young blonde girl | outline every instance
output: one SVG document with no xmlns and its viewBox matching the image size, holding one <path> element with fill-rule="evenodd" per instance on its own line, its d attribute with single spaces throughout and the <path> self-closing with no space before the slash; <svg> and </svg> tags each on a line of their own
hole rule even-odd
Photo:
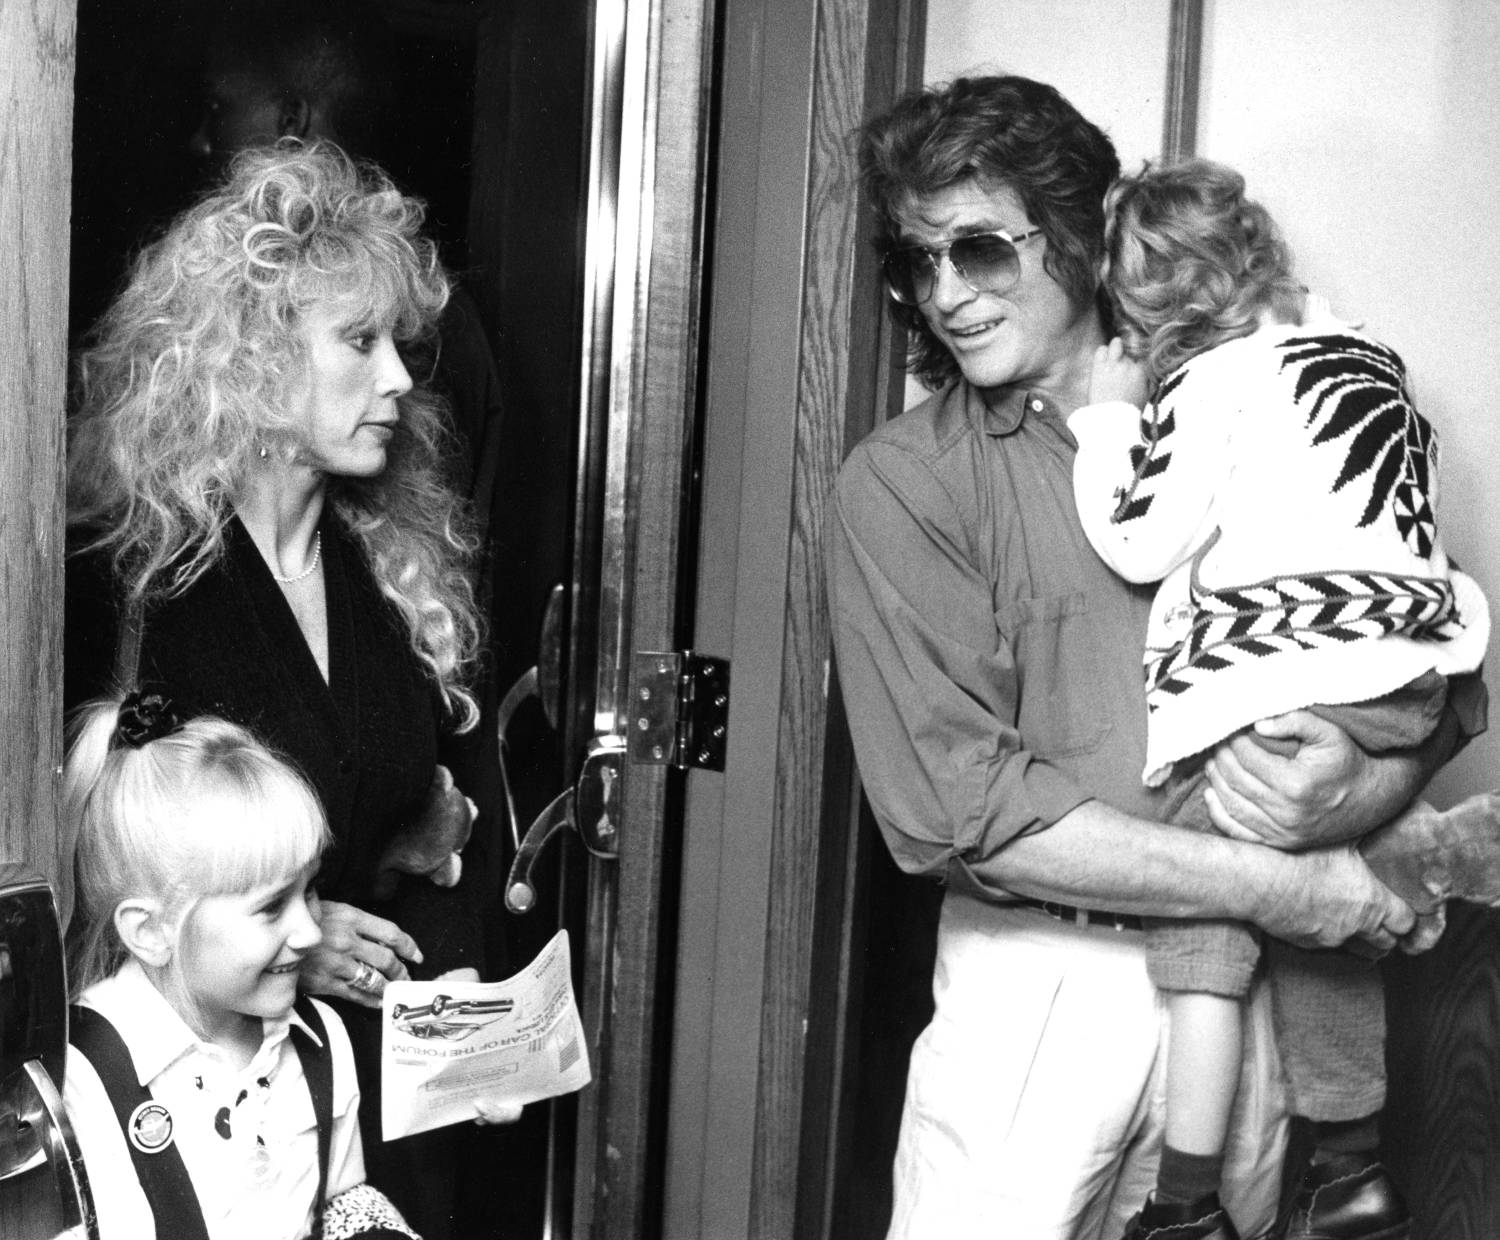
<svg viewBox="0 0 1500 1240">
<path fill-rule="evenodd" d="M 336 1013 L 318 999 L 298 999 L 298 968 L 321 938 L 312 882 L 329 835 L 323 814 L 307 783 L 241 727 L 207 716 L 180 723 L 163 697 L 137 694 L 89 703 L 74 716 L 64 782 L 64 814 L 76 840 L 81 926 L 75 926 L 71 986 L 75 1002 L 64 1096 L 88 1169 L 102 1240 L 139 1240 L 153 1236 L 210 1240 L 296 1240 L 308 1236 L 413 1236 L 398 1213 L 366 1180 L 358 1123 L 359 1094 L 348 1037 Z"/>
<path fill-rule="evenodd" d="M 1368 752 L 1415 751 L 1461 713 L 1474 682 L 1447 679 L 1478 668 L 1488 639 L 1488 610 L 1476 584 L 1450 567 L 1437 532 L 1437 436 L 1409 401 L 1402 361 L 1392 350 L 1331 316 L 1293 277 L 1287 251 L 1267 211 L 1246 198 L 1239 174 L 1206 161 L 1190 161 L 1118 181 L 1107 198 L 1107 281 L 1121 337 L 1096 356 L 1090 404 L 1069 418 L 1079 446 L 1073 479 L 1082 525 L 1101 557 L 1130 581 L 1161 581 L 1150 616 L 1145 659 L 1149 714 L 1146 783 L 1168 785 L 1168 820 L 1211 831 L 1208 753 L 1237 733 L 1266 748 L 1316 742 L 1319 718 L 1338 724 Z M 1410 1234 L 1406 1209 L 1378 1158 L 1378 1114 L 1385 1095 L 1381 980 L 1371 960 L 1268 943 L 1277 1033 L 1293 1112 L 1313 1120 L 1317 1151 L 1278 1237 L 1397 1240 Z M 1156 1192 L 1127 1232 L 1129 1240 L 1238 1240 L 1216 1194 L 1242 1057 L 1241 1005 L 1259 961 L 1260 943 L 1251 927 L 1229 922 L 1163 922 L 1148 929 L 1148 967 L 1170 1018 L 1164 1151 Z M 1282 840 L 1293 849 L 1338 840 Z M 1489 802 L 1462 824 L 1483 822 Z"/>
</svg>

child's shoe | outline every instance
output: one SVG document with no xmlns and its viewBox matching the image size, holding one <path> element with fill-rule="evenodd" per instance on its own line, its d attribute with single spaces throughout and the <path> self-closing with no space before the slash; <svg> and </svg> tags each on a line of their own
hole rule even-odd
<svg viewBox="0 0 1500 1240">
<path fill-rule="evenodd" d="M 1122 1240 L 1240 1240 L 1232 1222 L 1223 1208 L 1215 1192 L 1191 1202 L 1185 1203 L 1148 1201 L 1141 1211 L 1131 1219 Z"/>
<path fill-rule="evenodd" d="M 1297 1189 L 1288 1221 L 1275 1232 L 1276 1240 L 1408 1240 L 1411 1233 L 1411 1220 L 1404 1201 L 1383 1165 L 1366 1155 L 1346 1154 L 1308 1167 Z"/>
</svg>

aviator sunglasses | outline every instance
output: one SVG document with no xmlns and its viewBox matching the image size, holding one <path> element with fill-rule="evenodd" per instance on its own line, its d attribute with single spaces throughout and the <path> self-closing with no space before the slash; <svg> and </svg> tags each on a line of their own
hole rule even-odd
<svg viewBox="0 0 1500 1240">
<path fill-rule="evenodd" d="M 927 301 L 934 289 L 942 263 L 945 259 L 959 278 L 974 292 L 1002 293 L 1013 287 L 1021 277 L 1018 244 L 1043 233 L 1041 227 L 1017 234 L 995 231 L 962 236 L 940 246 L 913 245 L 889 249 L 882 258 L 889 293 L 898 303 L 915 306 Z"/>
</svg>

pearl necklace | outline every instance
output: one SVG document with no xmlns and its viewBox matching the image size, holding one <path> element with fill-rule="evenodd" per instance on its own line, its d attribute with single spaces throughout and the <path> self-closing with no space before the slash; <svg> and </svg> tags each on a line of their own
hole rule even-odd
<svg viewBox="0 0 1500 1240">
<path fill-rule="evenodd" d="M 301 573 L 291 576 L 281 576 L 272 571 L 273 580 L 282 585 L 293 584 L 301 581 L 312 575 L 319 566 L 321 553 L 321 530 L 315 536 L 315 546 L 313 555 L 307 566 Z"/>
</svg>

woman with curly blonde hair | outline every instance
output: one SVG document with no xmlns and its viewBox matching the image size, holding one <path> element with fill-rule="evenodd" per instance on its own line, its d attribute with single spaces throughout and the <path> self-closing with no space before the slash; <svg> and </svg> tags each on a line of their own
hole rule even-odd
<svg viewBox="0 0 1500 1240">
<path fill-rule="evenodd" d="M 274 502 L 274 483 L 300 470 L 313 478 L 301 516 L 315 517 L 325 498 L 355 535 L 386 598 L 403 614 L 415 653 L 427 665 L 448 706 L 465 725 L 475 720 L 475 704 L 462 680 L 477 644 L 476 620 L 464 569 L 473 549 L 460 501 L 438 477 L 438 444 L 444 428 L 437 403 L 402 374 L 390 377 L 389 413 L 346 429 L 364 451 L 345 471 L 312 462 L 296 405 L 306 363 L 321 356 L 302 320 L 338 311 L 338 331 L 361 356 L 379 348 L 396 371 L 405 369 L 398 349 L 428 341 L 450 290 L 433 244 L 418 233 L 424 209 L 381 177 L 327 146 L 246 152 L 227 187 L 195 206 L 137 260 L 130 283 L 101 320 L 81 364 L 81 400 L 67 458 L 70 525 L 99 530 L 88 546 L 107 550 L 130 599 L 178 596 L 223 554 L 226 526 L 252 495 Z M 306 565 L 317 548 L 316 521 L 305 521 L 293 544 L 264 550 Z"/>
<path fill-rule="evenodd" d="M 1107 196 L 1105 277 L 1121 336 L 1095 354 L 1091 401 L 1068 419 L 1078 443 L 1073 482 L 1082 526 L 1101 557 L 1130 582 L 1160 582 L 1146 631 L 1147 784 L 1166 785 L 1168 821 L 1213 831 L 1210 753 L 1237 734 L 1274 753 L 1296 749 L 1296 713 L 1307 709 L 1335 723 L 1370 753 L 1415 752 L 1442 730 L 1450 676 L 1478 669 L 1490 629 L 1486 601 L 1473 580 L 1451 569 L 1437 532 L 1436 433 L 1411 404 L 1401 358 L 1374 339 L 1337 320 L 1298 284 L 1276 225 L 1233 169 L 1197 159 L 1117 181 Z M 1278 1236 L 1406 1236 L 1407 1208 L 1377 1157 L 1379 1111 L 1384 1099 L 1384 1009 L 1379 975 L 1371 961 L 1339 952 L 1307 952 L 1270 940 L 1265 943 L 1276 1028 L 1292 1112 L 1310 1120 L 1317 1150 Z M 1129 1228 L 1126 1239 L 1236 1240 L 1218 1193 L 1241 1066 L 1243 1004 L 1263 946 L 1253 929 L 1239 922 L 1147 921 L 1147 966 L 1170 1019 L 1164 1147 L 1156 1190 Z M 1493 818 L 1493 808 L 1474 799 L 1464 821 Z M 1366 848 L 1376 875 L 1391 881 L 1375 846 Z M 1432 901 L 1401 891 L 1426 913 Z"/>
<path fill-rule="evenodd" d="M 179 218 L 136 259 L 127 284 L 95 329 L 81 357 L 67 468 L 70 539 L 66 675 L 70 704 L 134 682 L 166 693 L 187 714 L 213 713 L 250 728 L 301 768 L 320 796 L 334 837 L 317 882 L 323 939 L 302 965 L 302 988 L 333 1000 L 350 1025 L 362 1074 L 376 1064 L 380 995 L 387 980 L 477 971 L 480 940 L 478 889 L 451 860 L 466 838 L 472 808 L 436 760 L 440 732 L 472 728 L 478 712 L 467 681 L 480 636 L 468 575 L 475 544 L 467 511 L 442 478 L 446 427 L 441 404 L 412 383 L 450 289 L 433 244 L 420 233 L 424 210 L 373 166 L 354 162 L 333 145 L 286 143 L 238 155 L 225 182 Z M 388 872 L 394 848 L 416 836 L 440 835 L 442 868 L 402 874 Z M 367 1101 L 379 1097 L 374 1078 L 364 1084 Z M 366 1139 L 377 1172 L 378 1140 Z"/>
</svg>

